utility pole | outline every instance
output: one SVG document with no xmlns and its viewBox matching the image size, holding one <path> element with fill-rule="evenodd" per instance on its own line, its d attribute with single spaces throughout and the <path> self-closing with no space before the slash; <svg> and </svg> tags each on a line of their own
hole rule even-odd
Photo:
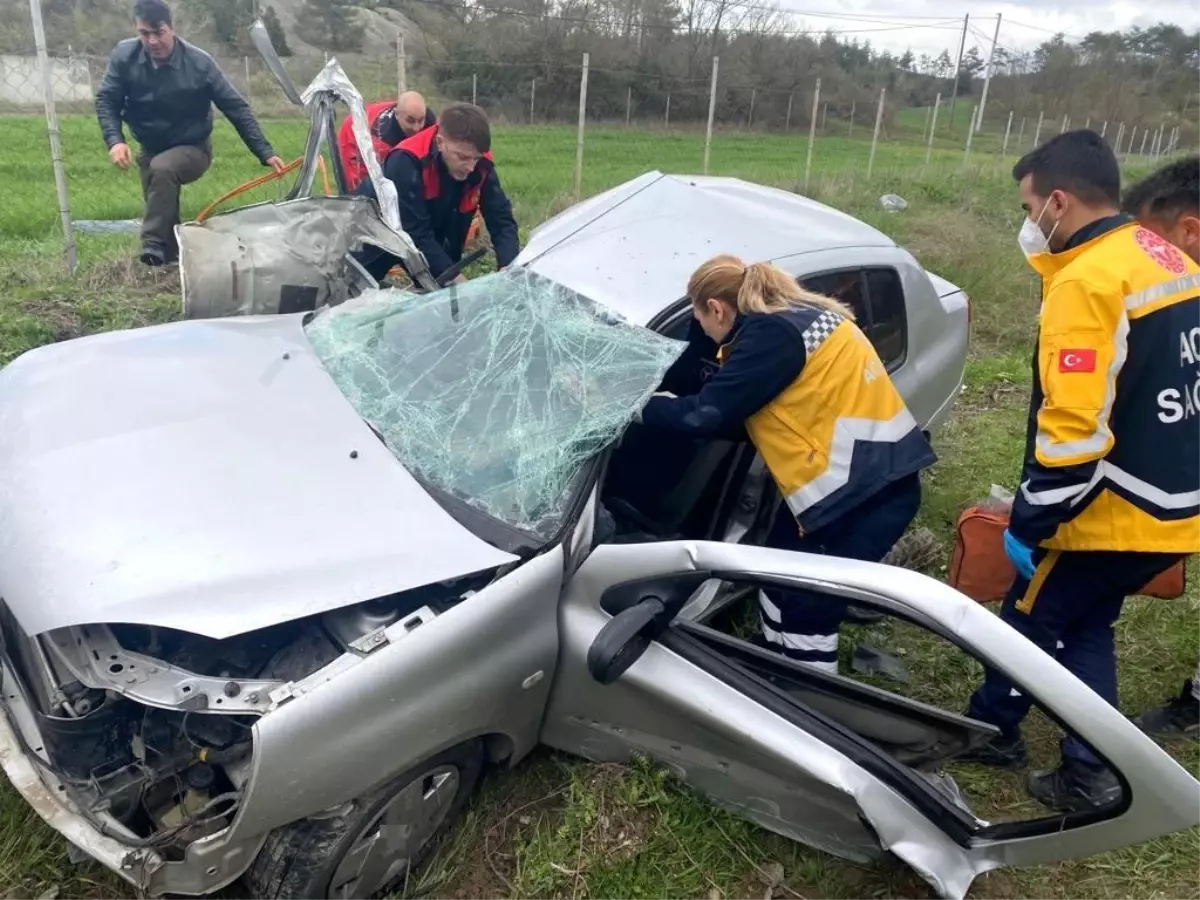
<svg viewBox="0 0 1200 900">
<path fill-rule="evenodd" d="M 964 16 L 964 22 L 960 45 L 959 53 L 957 58 L 952 90 L 950 110 L 947 119 L 947 127 L 949 131 L 952 131 L 956 97 L 965 45 L 969 22 L 969 13 Z"/>
<path fill-rule="evenodd" d="M 997 46 L 999 33 L 1001 25 L 1001 15 L 997 13 L 997 20 L 992 45 L 985 69 L 985 79 L 979 106 L 976 127 L 977 134 L 980 129 L 988 96 L 994 56 Z"/>
</svg>

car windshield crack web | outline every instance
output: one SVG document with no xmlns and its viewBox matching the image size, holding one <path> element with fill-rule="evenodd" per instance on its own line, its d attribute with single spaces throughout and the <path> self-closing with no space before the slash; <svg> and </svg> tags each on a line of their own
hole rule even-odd
<svg viewBox="0 0 1200 900">
<path fill-rule="evenodd" d="M 373 291 L 316 315 L 306 330 L 319 358 L 360 415 L 377 429 L 396 458 L 419 479 L 515 528 L 547 540 L 560 530 L 572 483 L 584 464 L 622 434 L 683 350 L 684 344 L 631 324 L 604 307 L 528 269 L 512 268 L 423 296 L 391 289 Z"/>
</svg>

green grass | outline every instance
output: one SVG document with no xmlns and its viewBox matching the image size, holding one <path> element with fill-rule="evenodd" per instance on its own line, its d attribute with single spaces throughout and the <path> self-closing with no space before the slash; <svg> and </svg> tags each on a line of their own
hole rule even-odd
<svg viewBox="0 0 1200 900">
<path fill-rule="evenodd" d="M 600 767 L 541 750 L 514 771 L 491 776 L 459 827 L 407 890 L 412 896 L 703 897 L 800 897 L 929 896 L 925 883 L 902 865 L 854 866 L 772 835 L 715 808 L 646 764 Z M 1038 286 L 1015 245 L 1020 214 L 1005 160 L 979 153 L 964 171 L 961 148 L 940 145 L 928 171 L 918 137 L 924 113 L 910 112 L 896 124 L 901 139 L 880 144 L 872 179 L 866 179 L 868 142 L 822 137 L 814 149 L 812 195 L 880 227 L 916 255 L 924 265 L 963 287 L 972 298 L 973 340 L 964 393 L 937 442 L 940 461 L 929 474 L 921 519 L 948 558 L 955 517 L 964 505 L 986 496 L 992 482 L 1012 488 L 1019 469 Z M 54 188 L 41 119 L 8 118 L 3 121 L 0 174 L 7 196 L 0 208 L 0 364 L 35 345 L 91 332 L 170 320 L 179 313 L 177 276 L 140 269 L 133 261 L 131 239 L 80 237 L 81 270 L 73 279 L 63 275 Z M 974 897 L 1197 897 L 1198 835 L 1195 830 L 1089 859 L 1026 870 L 1001 870 L 976 880 Z M 1130 602 L 1119 628 L 1122 708 L 1134 711 L 1174 694 L 1196 660 L 1198 604 L 1194 595 L 1184 600 Z M 0 786 L 0 895 L 121 896 L 127 889 L 97 867 L 68 865 L 64 844 L 5 786 Z M 500 174 L 525 229 L 571 202 L 575 136 L 573 128 L 498 128 L 495 142 Z M 587 133 L 583 192 L 594 193 L 648 169 L 696 173 L 702 164 L 702 134 L 594 128 Z M 139 215 L 138 179 L 110 168 L 93 121 L 69 116 L 61 121 L 72 206 L 76 218 L 127 218 Z M 914 675 L 911 692 L 948 709 L 960 709 L 978 677 L 977 668 L 921 633 L 899 627 L 871 633 L 871 643 L 901 652 Z M 791 188 L 801 179 L 806 145 L 802 136 L 730 133 L 714 139 L 710 170 Z M 224 125 L 216 133 L 216 163 L 203 181 L 184 190 L 187 214 L 261 171 Z M 954 775 L 989 814 L 1034 816 L 1016 777 L 958 765 Z M 298 155 L 304 139 L 304 122 L 267 121 L 267 131 L 285 157 Z M 1052 762 L 1058 738 L 1054 727 L 1035 715 L 1028 728 L 1036 762 Z M 904 214 L 883 213 L 877 199 L 885 190 L 900 193 L 911 205 Z M 1200 762 L 1196 744 L 1174 743 L 1167 747 L 1192 772 Z M 271 188 L 251 195 L 262 200 L 278 193 Z"/>
</svg>

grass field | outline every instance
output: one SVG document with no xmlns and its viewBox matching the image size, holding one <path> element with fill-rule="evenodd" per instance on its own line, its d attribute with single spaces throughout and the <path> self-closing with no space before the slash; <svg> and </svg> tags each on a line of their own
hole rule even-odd
<svg viewBox="0 0 1200 900">
<path fill-rule="evenodd" d="M 901 866 L 858 867 L 776 837 L 715 809 L 648 767 L 597 766 L 541 751 L 513 772 L 493 774 L 458 830 L 409 888 L 408 895 L 447 897 L 929 897 L 925 883 Z M 872 180 L 865 179 L 868 143 L 831 137 L 817 141 L 812 194 L 881 228 L 918 256 L 924 265 L 963 287 L 973 299 L 973 340 L 966 387 L 949 425 L 936 437 L 940 461 L 929 475 L 921 519 L 948 558 L 954 518 L 963 505 L 986 495 L 992 482 L 1012 487 L 1019 468 L 1038 286 L 1015 245 L 1020 216 L 1014 190 L 999 159 L 980 153 L 964 171 L 961 149 L 940 148 L 929 171 L 922 170 L 924 148 L 911 143 L 881 143 Z M 168 320 L 179 313 L 177 276 L 137 268 L 130 238 L 80 238 L 81 270 L 73 279 L 63 276 L 55 199 L 41 119 L 5 119 L 0 128 L 0 180 L 6 195 L 0 210 L 0 364 L 37 344 L 102 330 Z M 1001 870 L 976 880 L 972 897 L 1198 897 L 1199 833 L 1192 831 L 1091 859 L 1027 870 Z M 1122 708 L 1132 712 L 1175 693 L 1196 662 L 1199 606 L 1194 594 L 1180 601 L 1131 600 L 1119 628 Z M 0 786 L 0 895 L 114 897 L 128 893 L 123 884 L 96 867 L 69 865 L 65 845 L 6 786 Z M 573 128 L 497 129 L 499 171 L 525 228 L 569 203 L 574 157 Z M 701 169 L 701 135 L 613 129 L 590 130 L 585 153 L 584 192 L 593 193 L 651 168 L 685 173 Z M 69 117 L 62 122 L 73 213 L 78 218 L 128 218 L 140 213 L 136 176 L 111 170 L 93 121 Z M 800 137 L 729 134 L 714 140 L 711 171 L 794 188 L 803 169 L 805 143 Z M 974 684 L 953 659 L 913 634 L 896 631 L 886 645 L 906 654 L 915 690 L 949 709 L 960 708 Z M 228 129 L 219 129 L 213 171 L 184 194 L 188 213 L 259 171 Z M 1023 809 L 1018 776 L 963 766 L 954 775 L 991 809 Z M 289 120 L 266 123 L 283 156 L 299 155 L 305 125 Z M 1035 763 L 1049 763 L 1056 753 L 1057 733 L 1042 719 L 1029 726 Z M 911 205 L 902 215 L 881 212 L 877 197 L 887 191 L 901 194 Z M 1195 743 L 1168 743 L 1167 748 L 1193 772 L 1200 761 Z"/>
</svg>

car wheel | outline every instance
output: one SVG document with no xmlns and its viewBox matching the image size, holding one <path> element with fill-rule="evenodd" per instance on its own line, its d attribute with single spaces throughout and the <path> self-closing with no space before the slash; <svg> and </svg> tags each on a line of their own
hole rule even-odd
<svg viewBox="0 0 1200 900">
<path fill-rule="evenodd" d="M 457 817 L 478 782 L 483 760 L 483 749 L 480 741 L 469 741 L 440 754 L 351 802 L 331 818 L 302 820 L 273 831 L 243 878 L 255 898 L 364 898 L 380 895 L 420 864 Z"/>
</svg>

